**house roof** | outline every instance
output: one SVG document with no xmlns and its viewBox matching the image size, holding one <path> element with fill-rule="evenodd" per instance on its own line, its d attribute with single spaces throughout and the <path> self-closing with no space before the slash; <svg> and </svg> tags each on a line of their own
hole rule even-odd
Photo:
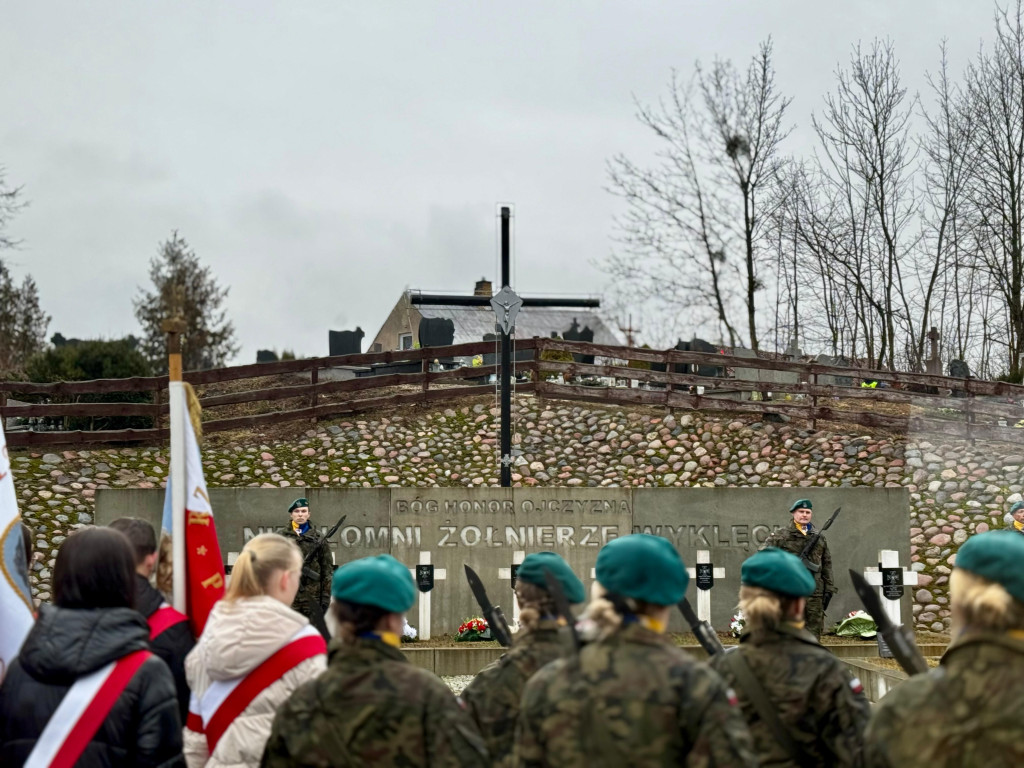
<svg viewBox="0 0 1024 768">
<path fill-rule="evenodd" d="M 553 332 L 562 337 L 571 327 L 575 319 L 580 330 L 587 326 L 594 331 L 594 344 L 619 345 L 623 343 L 616 331 L 605 322 L 598 313 L 584 309 L 564 309 L 544 307 L 522 307 L 518 313 L 515 333 L 518 338 L 544 337 L 549 338 Z M 481 340 L 487 334 L 495 332 L 495 315 L 491 307 L 456 306 L 452 305 L 420 305 L 415 308 L 425 318 L 440 318 L 453 320 L 454 328 L 454 344 L 466 343 Z"/>
</svg>

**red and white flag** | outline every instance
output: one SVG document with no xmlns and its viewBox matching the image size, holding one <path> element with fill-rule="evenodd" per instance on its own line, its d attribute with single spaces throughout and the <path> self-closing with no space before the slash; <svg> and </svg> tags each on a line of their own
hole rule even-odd
<svg viewBox="0 0 1024 768">
<path fill-rule="evenodd" d="M 163 525 L 164 533 L 172 537 L 172 546 L 175 590 L 174 607 L 188 616 L 195 636 L 201 634 L 214 603 L 224 595 L 225 572 L 216 532 L 212 510 L 203 473 L 198 441 L 189 414 L 189 398 L 195 398 L 189 385 L 171 381 L 169 389 L 171 403 L 171 469 L 167 479 Z M 177 473 L 182 471 L 183 466 L 184 483 L 181 501 L 175 499 L 173 491 Z M 184 547 L 173 539 L 178 531 L 184 531 Z M 182 584 L 184 595 L 176 594 Z M 197 413 L 199 404 L 193 403 Z M 179 569 L 185 571 L 182 578 Z"/>
<path fill-rule="evenodd" d="M 0 681 L 4 678 L 6 671 L 17 654 L 34 621 L 34 610 L 28 578 L 28 564 L 26 556 L 10 461 L 2 424 L 0 419 Z"/>
</svg>

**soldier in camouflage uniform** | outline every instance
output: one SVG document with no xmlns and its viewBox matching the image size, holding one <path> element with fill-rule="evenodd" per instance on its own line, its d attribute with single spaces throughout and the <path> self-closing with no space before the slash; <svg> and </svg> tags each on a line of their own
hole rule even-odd
<svg viewBox="0 0 1024 768">
<path fill-rule="evenodd" d="M 1013 518 L 1009 529 L 1024 535 L 1024 501 L 1017 501 L 1010 507 L 1010 514 Z"/>
<path fill-rule="evenodd" d="M 815 638 L 820 638 L 824 625 L 824 614 L 832 598 L 838 591 L 833 580 L 832 561 L 826 538 L 822 535 L 813 549 L 806 558 L 821 568 L 817 573 L 812 573 L 815 580 L 815 592 L 807 599 L 806 612 L 806 629 L 813 634 Z M 814 535 L 815 530 L 811 522 L 812 508 L 810 500 L 802 499 L 795 502 L 789 510 L 793 518 L 792 525 L 775 531 L 767 537 L 762 548 L 775 547 L 799 556 L 807 543 L 808 538 Z"/>
<path fill-rule="evenodd" d="M 1024 721 L 1024 569 L 1024 537 L 1006 530 L 973 535 L 959 550 L 950 583 L 954 638 L 944 655 L 939 668 L 901 683 L 876 706 L 865 737 L 865 764 L 871 768 L 999 768 L 1024 765 L 1024 739 L 1021 734 Z"/>
<path fill-rule="evenodd" d="M 301 576 L 299 589 L 291 608 L 307 617 L 314 626 L 328 639 L 325 617 L 330 601 L 333 565 L 328 543 L 321 545 L 322 536 L 310 522 L 310 511 L 307 499 L 299 498 L 292 503 L 288 510 L 291 522 L 280 534 L 293 540 L 299 545 L 305 561 L 310 553 L 319 547 L 317 555 L 313 561 L 304 566 Z"/>
<path fill-rule="evenodd" d="M 711 664 L 738 695 L 762 765 L 795 768 L 805 765 L 826 765 L 841 768 L 859 766 L 862 754 L 862 737 L 871 711 L 860 682 L 850 674 L 845 665 L 803 628 L 804 602 L 815 590 L 815 580 L 796 556 L 772 547 L 750 557 L 742 564 L 739 606 L 747 620 L 738 650 L 712 657 Z M 754 700 L 758 697 L 777 715 L 777 724 L 763 719 Z M 757 685 L 746 684 L 735 665 L 745 663 Z M 785 729 L 789 741 L 778 736 L 776 728 Z"/>
<path fill-rule="evenodd" d="M 563 559 L 552 551 L 529 554 L 517 570 L 516 595 L 520 608 L 520 628 L 515 636 L 512 648 L 498 660 L 483 669 L 463 691 L 461 699 L 477 725 L 497 766 L 507 765 L 511 759 L 515 726 L 518 717 L 522 692 L 527 682 L 539 669 L 570 651 L 560 633 L 556 607 L 546 586 L 545 571 L 549 570 L 559 582 L 566 597 L 572 603 L 583 603 L 586 597 L 583 584 Z"/>
<path fill-rule="evenodd" d="M 405 613 L 415 602 L 416 588 L 407 568 L 388 554 L 354 561 L 338 568 L 333 578 L 330 618 L 335 637 L 330 644 L 327 672 L 298 688 L 276 716 L 261 764 L 262 768 L 282 768 L 301 765 L 329 768 L 376 766 L 478 768 L 489 765 L 489 756 L 476 728 L 443 681 L 408 662 L 399 648 Z"/>
<path fill-rule="evenodd" d="M 533 676 L 525 687 L 517 729 L 513 764 L 522 768 L 619 768 L 659 768 L 663 766 L 756 766 L 749 733 L 733 696 L 717 673 L 681 650 L 664 633 L 672 607 L 686 594 L 687 572 L 674 547 L 664 538 L 636 533 L 613 540 L 600 551 L 595 572 L 602 595 L 588 605 L 587 616 L 599 629 L 598 639 L 572 656 L 550 663 Z"/>
</svg>

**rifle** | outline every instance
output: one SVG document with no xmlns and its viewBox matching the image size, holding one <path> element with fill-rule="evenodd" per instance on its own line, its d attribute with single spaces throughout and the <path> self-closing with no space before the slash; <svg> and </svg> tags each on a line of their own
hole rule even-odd
<svg viewBox="0 0 1024 768">
<path fill-rule="evenodd" d="M 908 675 L 924 674 L 928 672 L 927 662 L 913 640 L 903 627 L 895 625 L 883 609 L 879 595 L 871 587 L 862 575 L 850 569 L 849 573 L 855 590 L 867 612 L 874 620 L 879 631 L 896 660 Z"/>
<path fill-rule="evenodd" d="M 814 563 L 809 559 L 809 555 L 813 550 L 822 535 L 833 523 L 841 511 L 841 505 L 833 513 L 822 528 L 819 529 L 808 541 L 805 545 L 799 556 L 804 565 L 812 574 L 816 574 L 820 572 L 821 568 L 820 564 Z"/>
<path fill-rule="evenodd" d="M 318 582 L 321 574 L 317 571 L 310 567 L 311 563 L 315 562 L 321 550 L 335 534 L 344 522 L 348 515 L 342 515 L 335 525 L 323 536 L 313 549 L 306 554 L 303 561 L 301 572 L 304 577 L 311 579 Z"/>
<path fill-rule="evenodd" d="M 685 596 L 677 605 L 689 625 L 692 632 L 699 643 L 710 656 L 726 652 L 723 645 L 708 622 L 699 620 Z"/>
<path fill-rule="evenodd" d="M 500 607 L 492 604 L 478 575 L 468 564 L 464 564 L 464 571 L 472 592 L 488 623 L 493 638 L 498 641 L 500 645 L 507 648 L 511 645 L 511 633 L 504 615 Z"/>
</svg>

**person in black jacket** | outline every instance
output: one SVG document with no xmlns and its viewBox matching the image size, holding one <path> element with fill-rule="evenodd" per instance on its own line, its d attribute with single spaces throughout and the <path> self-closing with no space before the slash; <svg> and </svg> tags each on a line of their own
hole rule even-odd
<svg viewBox="0 0 1024 768">
<path fill-rule="evenodd" d="M 157 552 L 156 535 L 152 526 L 144 520 L 136 518 L 120 518 L 110 523 L 110 527 L 123 533 L 128 539 L 134 550 L 136 594 L 135 608 L 147 619 L 151 629 L 150 649 L 166 663 L 174 676 L 179 706 L 179 714 L 183 723 L 187 716 L 190 694 L 184 670 L 184 660 L 196 643 L 189 624 L 181 614 L 161 631 L 154 627 L 154 618 L 158 610 L 169 609 L 163 595 L 151 585 L 150 579 L 156 566 Z"/>
<path fill-rule="evenodd" d="M 0 758 L 4 766 L 23 767 L 52 715 L 76 680 L 134 652 L 148 649 L 149 628 L 135 608 L 134 560 L 129 542 L 120 532 L 104 528 L 85 528 L 71 535 L 63 543 L 56 559 L 53 577 L 55 605 L 41 604 L 39 616 L 0 687 Z M 103 766 L 184 767 L 181 726 L 172 676 L 162 659 L 151 654 L 134 673 L 78 759 L 77 768 Z"/>
</svg>

